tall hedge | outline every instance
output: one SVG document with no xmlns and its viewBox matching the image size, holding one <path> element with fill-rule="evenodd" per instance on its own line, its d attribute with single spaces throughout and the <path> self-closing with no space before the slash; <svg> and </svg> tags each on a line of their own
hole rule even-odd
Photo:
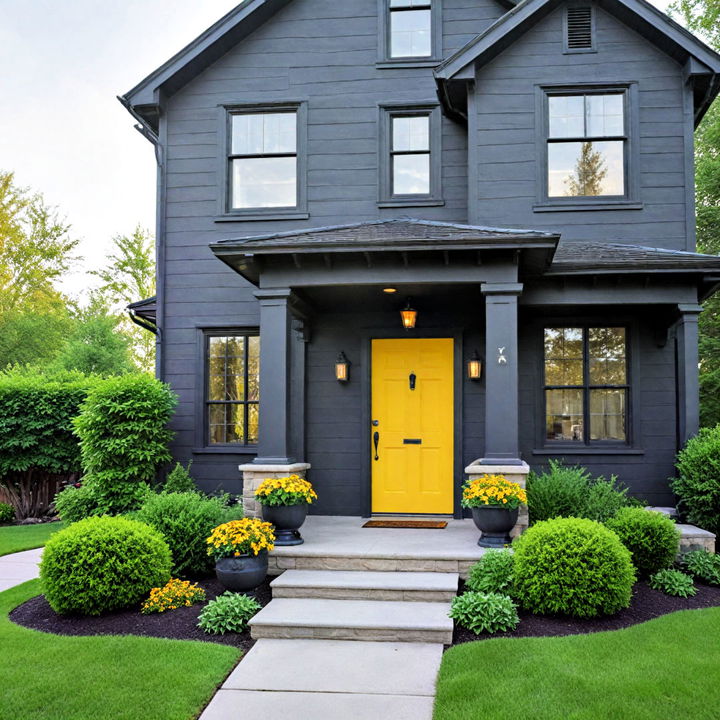
<svg viewBox="0 0 720 720">
<path fill-rule="evenodd" d="M 80 415 L 74 422 L 75 431 L 80 440 L 81 458 L 86 483 L 91 487 L 100 512 L 115 514 L 135 509 L 141 504 L 159 467 L 172 458 L 167 447 L 173 435 L 167 426 L 176 404 L 176 397 L 166 385 L 145 374 L 138 374 L 110 378 L 96 384 L 83 404 Z"/>
<path fill-rule="evenodd" d="M 80 373 L 70 372 L 47 375 L 25 369 L 15 369 L 0 373 L 0 490 L 6 501 L 12 504 L 17 519 L 42 516 L 46 514 L 56 492 L 63 483 L 74 479 L 79 474 L 81 466 L 78 442 L 73 433 L 73 423 L 95 380 Z"/>
</svg>

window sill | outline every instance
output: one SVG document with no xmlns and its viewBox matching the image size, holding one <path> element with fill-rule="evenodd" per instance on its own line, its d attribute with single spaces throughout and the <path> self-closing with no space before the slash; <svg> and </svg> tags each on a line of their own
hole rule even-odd
<svg viewBox="0 0 720 720">
<path fill-rule="evenodd" d="M 406 60 L 396 59 L 391 60 L 379 61 L 375 64 L 378 69 L 391 69 L 414 68 L 433 68 L 442 62 L 441 58 L 411 58 Z"/>
<path fill-rule="evenodd" d="M 387 200 L 379 201 L 376 205 L 380 208 L 416 207 L 437 207 L 445 205 L 445 201 L 441 199 L 434 199 L 430 198 L 422 199 L 416 199 L 407 198 L 407 199 Z"/>
<path fill-rule="evenodd" d="M 259 221 L 266 220 L 304 220 L 310 217 L 310 213 L 295 210 L 289 211 L 277 211 L 238 213 L 230 213 L 218 216 L 214 218 L 214 222 L 218 223 L 237 222 Z"/>
<path fill-rule="evenodd" d="M 257 455 L 258 449 L 256 445 L 251 446 L 247 445 L 239 445 L 237 446 L 228 446 L 212 447 L 196 448 L 192 450 L 192 455 Z"/>
<path fill-rule="evenodd" d="M 622 200 L 620 201 L 582 202 L 574 203 L 551 202 L 535 204 L 533 207 L 533 212 L 557 212 L 580 211 L 597 211 L 620 210 L 643 210 L 643 203 Z"/>
<path fill-rule="evenodd" d="M 599 455 L 612 456 L 616 455 L 635 456 L 645 455 L 645 451 L 641 448 L 619 447 L 594 447 L 590 446 L 578 447 L 559 446 L 556 448 L 547 448 L 533 449 L 532 455 L 543 456 L 572 455 L 592 455 L 597 456 Z"/>
<path fill-rule="evenodd" d="M 593 48 L 579 48 L 575 49 L 565 49 L 563 52 L 564 55 L 587 54 L 598 53 L 597 49 Z"/>
</svg>

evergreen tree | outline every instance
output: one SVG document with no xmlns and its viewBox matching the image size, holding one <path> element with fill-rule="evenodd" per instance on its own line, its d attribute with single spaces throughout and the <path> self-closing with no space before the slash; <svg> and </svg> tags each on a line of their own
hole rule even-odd
<svg viewBox="0 0 720 720">
<path fill-rule="evenodd" d="M 602 154 L 593 150 L 591 142 L 583 142 L 580 155 L 573 173 L 565 179 L 568 196 L 599 196 L 602 192 L 602 183 L 608 172 Z"/>
</svg>

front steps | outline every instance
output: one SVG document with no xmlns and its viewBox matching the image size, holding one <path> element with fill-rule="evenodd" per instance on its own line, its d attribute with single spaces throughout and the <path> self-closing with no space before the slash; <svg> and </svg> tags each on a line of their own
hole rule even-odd
<svg viewBox="0 0 720 720">
<path fill-rule="evenodd" d="M 457 573 L 336 572 L 330 571 L 289 571 L 272 582 L 273 600 L 249 621 L 253 639 L 308 639 L 430 643 L 451 644 L 454 623 L 448 616 L 451 600 L 457 592 L 459 577 Z"/>
</svg>

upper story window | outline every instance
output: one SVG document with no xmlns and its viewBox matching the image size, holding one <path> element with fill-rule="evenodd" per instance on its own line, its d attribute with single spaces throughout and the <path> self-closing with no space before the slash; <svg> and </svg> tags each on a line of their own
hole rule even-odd
<svg viewBox="0 0 720 720">
<path fill-rule="evenodd" d="M 625 92 L 604 93 L 552 94 L 547 97 L 547 194 L 549 198 L 626 197 L 626 145 L 628 140 L 626 127 Z"/>
<path fill-rule="evenodd" d="M 389 0 L 389 58 L 398 58 L 432 57 L 433 53 L 432 40 L 432 11 L 431 0 Z"/>
<path fill-rule="evenodd" d="M 625 327 L 549 327 L 544 329 L 544 379 L 546 440 L 574 444 L 614 443 L 627 443 L 627 414 L 629 392 L 627 336 Z"/>
</svg>

